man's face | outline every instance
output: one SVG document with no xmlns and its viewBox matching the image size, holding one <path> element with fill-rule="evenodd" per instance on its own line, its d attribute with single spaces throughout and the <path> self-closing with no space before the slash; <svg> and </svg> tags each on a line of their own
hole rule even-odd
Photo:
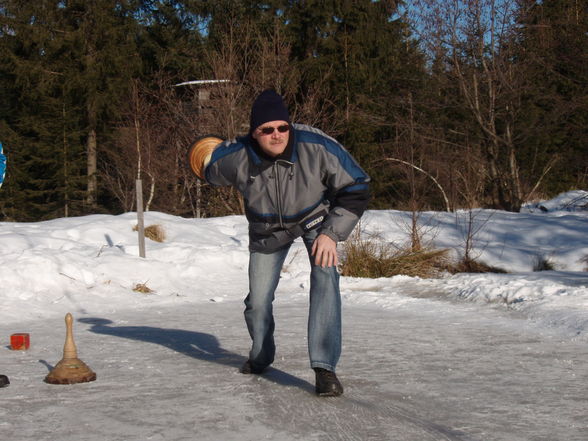
<svg viewBox="0 0 588 441">
<path fill-rule="evenodd" d="M 289 140 L 289 126 L 287 122 L 278 120 L 279 121 L 273 121 L 267 122 L 255 129 L 252 135 L 258 142 L 263 151 L 270 156 L 274 157 L 284 152 Z"/>
</svg>

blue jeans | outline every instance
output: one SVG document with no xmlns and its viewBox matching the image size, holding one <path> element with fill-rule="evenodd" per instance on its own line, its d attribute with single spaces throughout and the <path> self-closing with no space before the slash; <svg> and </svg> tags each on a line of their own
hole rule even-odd
<svg viewBox="0 0 588 441">
<path fill-rule="evenodd" d="M 310 287 L 310 302 L 308 324 L 308 346 L 311 368 L 323 368 L 334 372 L 341 353 L 341 302 L 339 286 L 339 274 L 335 266 L 323 268 L 314 264 L 314 258 L 311 254 L 312 243 L 317 236 L 317 231 L 309 231 L 303 238 L 308 254 L 311 266 Z M 274 294 L 278 284 L 283 263 L 288 253 L 290 245 L 271 253 L 251 252 L 249 264 L 249 293 L 245 301 L 245 319 L 252 341 L 252 347 L 248 358 L 256 368 L 264 368 L 273 362 L 275 353 L 273 306 Z"/>
</svg>

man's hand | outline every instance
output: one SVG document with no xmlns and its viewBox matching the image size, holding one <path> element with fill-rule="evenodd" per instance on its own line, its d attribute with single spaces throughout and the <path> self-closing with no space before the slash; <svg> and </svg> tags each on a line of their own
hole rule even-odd
<svg viewBox="0 0 588 441">
<path fill-rule="evenodd" d="M 320 234 L 315 240 L 312 246 L 311 254 L 315 257 L 315 264 L 318 266 L 325 267 L 336 266 L 338 265 L 337 244 L 335 241 L 325 234 Z"/>
</svg>

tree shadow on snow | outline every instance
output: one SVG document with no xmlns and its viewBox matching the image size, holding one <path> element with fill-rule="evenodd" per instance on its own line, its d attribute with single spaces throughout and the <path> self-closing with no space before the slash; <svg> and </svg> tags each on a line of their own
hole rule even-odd
<svg viewBox="0 0 588 441">
<path fill-rule="evenodd" d="M 113 321 L 102 318 L 80 318 L 79 322 L 92 325 L 90 331 L 95 333 L 162 345 L 184 355 L 208 362 L 215 363 L 235 369 L 239 369 L 246 359 L 241 355 L 226 350 L 221 347 L 217 338 L 213 335 L 199 332 L 146 326 L 111 326 Z M 292 386 L 314 393 L 314 386 L 306 381 L 278 369 L 270 367 L 260 376 L 270 381 L 283 386 Z"/>
</svg>

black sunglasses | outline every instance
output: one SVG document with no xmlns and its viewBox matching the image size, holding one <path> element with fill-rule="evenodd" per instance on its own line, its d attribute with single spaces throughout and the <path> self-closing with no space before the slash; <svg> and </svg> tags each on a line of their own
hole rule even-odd
<svg viewBox="0 0 588 441">
<path fill-rule="evenodd" d="M 287 124 L 279 126 L 277 128 L 273 127 L 264 127 L 260 129 L 259 129 L 262 134 L 267 135 L 273 134 L 275 129 L 277 129 L 279 133 L 284 133 L 289 131 L 290 126 Z"/>
</svg>

